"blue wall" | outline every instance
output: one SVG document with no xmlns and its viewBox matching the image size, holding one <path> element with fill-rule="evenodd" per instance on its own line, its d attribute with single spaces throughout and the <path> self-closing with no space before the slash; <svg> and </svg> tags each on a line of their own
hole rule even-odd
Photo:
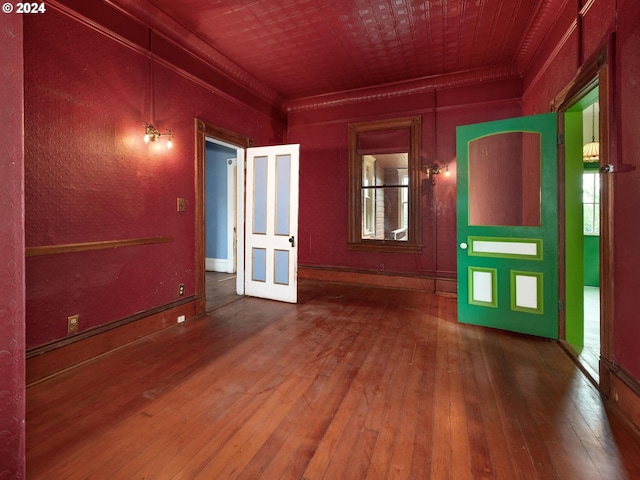
<svg viewBox="0 0 640 480">
<path fill-rule="evenodd" d="M 206 235 L 205 254 L 206 258 L 228 259 L 228 235 L 227 231 L 228 225 L 228 200 L 227 159 L 236 157 L 236 150 L 206 141 L 205 196 L 206 205 L 205 210 Z"/>
</svg>

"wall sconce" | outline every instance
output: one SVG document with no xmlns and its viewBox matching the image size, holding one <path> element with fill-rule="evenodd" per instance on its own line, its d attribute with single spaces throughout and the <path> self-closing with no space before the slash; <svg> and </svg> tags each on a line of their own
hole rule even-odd
<svg viewBox="0 0 640 480">
<path fill-rule="evenodd" d="M 167 148 L 171 149 L 173 145 L 173 131 L 169 130 L 164 133 L 160 133 L 152 124 L 148 123 L 144 123 L 145 127 L 145 132 L 144 139 L 145 143 L 155 142 L 162 136 L 167 136 Z"/>
<path fill-rule="evenodd" d="M 435 186 L 435 175 L 439 175 L 443 171 L 443 167 L 435 161 L 434 163 L 423 166 L 428 178 L 431 180 L 431 184 Z M 447 162 L 444 168 L 444 172 L 445 176 L 449 177 L 449 167 Z"/>
</svg>

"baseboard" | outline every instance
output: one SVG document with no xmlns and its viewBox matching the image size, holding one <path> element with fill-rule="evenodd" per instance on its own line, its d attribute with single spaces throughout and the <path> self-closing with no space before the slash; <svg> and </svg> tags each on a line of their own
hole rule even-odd
<svg viewBox="0 0 640 480">
<path fill-rule="evenodd" d="M 304 266 L 300 265 L 298 268 L 298 278 L 322 281 L 327 281 L 362 285 L 414 290 L 431 292 L 448 295 L 457 295 L 457 280 L 453 278 L 433 276 L 433 277 L 416 276 L 387 273 L 378 273 L 330 267 Z"/>
<path fill-rule="evenodd" d="M 179 316 L 184 315 L 185 319 L 193 318 L 196 314 L 196 299 L 140 314 L 118 321 L 94 331 L 85 332 L 72 337 L 67 337 L 51 344 L 28 351 L 26 355 L 26 386 L 30 385 L 120 347 L 175 324 Z"/>
<path fill-rule="evenodd" d="M 205 258 L 205 270 L 208 271 L 230 273 L 234 273 L 234 262 L 228 259 Z"/>
<path fill-rule="evenodd" d="M 608 404 L 636 435 L 640 436 L 640 382 L 620 366 L 616 364 L 601 360 L 600 367 L 601 390 Z"/>
</svg>

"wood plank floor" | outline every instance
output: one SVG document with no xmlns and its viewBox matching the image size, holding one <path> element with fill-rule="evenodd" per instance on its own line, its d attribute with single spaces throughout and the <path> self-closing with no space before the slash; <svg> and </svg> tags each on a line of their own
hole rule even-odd
<svg viewBox="0 0 640 480">
<path fill-rule="evenodd" d="M 214 309 L 236 300 L 239 298 L 236 292 L 236 274 L 213 272 L 206 272 L 206 281 L 205 285 L 206 297 L 206 311 L 208 312 Z"/>
<path fill-rule="evenodd" d="M 457 324 L 455 299 L 430 294 L 302 281 L 297 306 L 246 297 L 212 311 L 207 317 L 175 326 L 33 386 L 27 388 L 27 470 L 29 479 L 321 479 L 608 479 L 640 478 L 640 448 L 616 418 L 607 413 L 597 392 L 556 342 Z"/>
<path fill-rule="evenodd" d="M 584 286 L 584 332 L 583 341 L 584 345 L 582 349 L 574 346 L 579 351 L 578 358 L 582 365 L 595 382 L 599 382 L 600 335 L 600 291 L 599 287 Z"/>
</svg>

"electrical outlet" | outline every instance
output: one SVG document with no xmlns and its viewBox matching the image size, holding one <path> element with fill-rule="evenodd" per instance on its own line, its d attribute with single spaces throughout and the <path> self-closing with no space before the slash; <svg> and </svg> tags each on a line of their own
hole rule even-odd
<svg viewBox="0 0 640 480">
<path fill-rule="evenodd" d="M 185 289 L 184 284 L 179 284 L 179 296 L 180 296 L 184 295 L 185 291 Z"/>
<path fill-rule="evenodd" d="M 79 328 L 79 315 L 68 316 L 68 334 L 77 333 Z"/>
<path fill-rule="evenodd" d="M 186 203 L 184 198 L 177 198 L 177 211 L 180 212 L 184 212 L 186 208 Z"/>
</svg>

